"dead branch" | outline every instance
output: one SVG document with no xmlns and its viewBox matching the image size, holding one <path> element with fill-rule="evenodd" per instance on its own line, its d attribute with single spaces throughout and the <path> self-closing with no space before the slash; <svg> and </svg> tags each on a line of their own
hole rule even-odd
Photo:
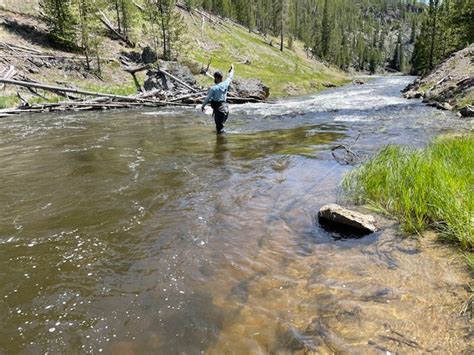
<svg viewBox="0 0 474 355">
<path fill-rule="evenodd" d="M 203 91 L 195 93 L 185 95 L 171 99 L 170 98 L 169 102 L 174 102 L 181 101 L 192 98 L 201 96 L 204 97 L 205 97 L 205 92 Z"/>
<path fill-rule="evenodd" d="M 132 0 L 133 5 L 137 7 L 141 12 L 145 12 L 146 11 L 144 7 L 139 4 L 134 0 Z"/>
<path fill-rule="evenodd" d="M 332 155 L 337 162 L 343 165 L 352 165 L 358 162 L 360 159 L 357 153 L 355 153 L 352 149 L 359 139 L 361 135 L 360 132 L 359 134 L 351 145 L 348 147 L 344 145 L 339 145 L 332 148 L 331 149 Z M 346 154 L 342 157 L 337 156 L 336 151 L 340 150 L 340 149 L 344 150 Z"/>
<path fill-rule="evenodd" d="M 26 108 L 30 107 L 30 105 L 28 101 L 20 94 L 21 93 L 17 91 L 17 96 L 20 100 L 21 104 L 21 107 L 25 107 Z"/>
<path fill-rule="evenodd" d="M 124 70 L 131 74 L 136 74 L 134 73 L 140 72 L 142 71 L 151 69 L 153 66 L 150 64 L 145 64 L 147 65 L 137 66 L 138 67 L 126 66 L 125 65 Z"/>
</svg>

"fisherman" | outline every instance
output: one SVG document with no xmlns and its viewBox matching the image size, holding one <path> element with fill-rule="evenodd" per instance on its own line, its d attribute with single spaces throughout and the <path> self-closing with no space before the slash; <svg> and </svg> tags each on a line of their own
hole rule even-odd
<svg viewBox="0 0 474 355">
<path fill-rule="evenodd" d="M 216 130 L 217 134 L 221 134 L 225 133 L 224 128 L 224 124 L 227 120 L 229 115 L 229 108 L 226 102 L 228 89 L 233 79 L 234 73 L 234 66 L 232 63 L 227 79 L 223 82 L 223 74 L 219 71 L 214 72 L 214 80 L 215 84 L 209 91 L 207 96 L 204 101 L 202 105 L 202 111 L 204 112 L 207 104 L 210 104 L 213 109 L 213 114 L 216 126 Z"/>
</svg>

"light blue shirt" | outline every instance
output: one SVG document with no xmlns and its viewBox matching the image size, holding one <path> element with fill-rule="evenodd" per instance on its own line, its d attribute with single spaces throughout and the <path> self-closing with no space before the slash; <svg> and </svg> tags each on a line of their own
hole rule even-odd
<svg viewBox="0 0 474 355">
<path fill-rule="evenodd" d="M 233 79 L 234 74 L 234 70 L 230 71 L 228 76 L 226 80 L 220 83 L 213 86 L 209 91 L 207 96 L 204 101 L 201 107 L 205 107 L 209 102 L 214 101 L 221 102 L 225 102 L 227 98 L 227 92 L 230 85 Z"/>
</svg>

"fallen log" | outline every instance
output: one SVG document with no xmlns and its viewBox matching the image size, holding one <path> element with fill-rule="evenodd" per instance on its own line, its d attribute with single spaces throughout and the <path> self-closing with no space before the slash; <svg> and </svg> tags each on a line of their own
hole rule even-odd
<svg viewBox="0 0 474 355">
<path fill-rule="evenodd" d="M 131 74 L 134 74 L 141 71 L 147 70 L 152 68 L 152 65 L 148 64 L 144 64 L 146 65 L 138 66 L 139 67 L 126 66 L 125 65 L 124 70 Z"/>
<path fill-rule="evenodd" d="M 173 75 L 162 69 L 158 70 L 175 81 L 188 89 L 193 92 L 198 92 L 198 90 L 187 84 Z"/>
<path fill-rule="evenodd" d="M 198 96 L 205 97 L 205 92 L 202 91 L 200 92 L 184 95 L 170 100 L 168 101 L 172 102 L 180 101 L 184 100 Z"/>
<path fill-rule="evenodd" d="M 100 93 L 77 89 L 62 87 L 52 86 L 39 83 L 35 83 L 1 78 L 0 83 L 9 84 L 24 87 L 37 88 L 49 91 L 56 92 L 60 91 L 65 92 L 73 93 L 82 95 L 100 97 L 105 97 L 124 100 L 144 102 L 154 102 L 151 100 L 141 99 L 128 96 Z"/>
<path fill-rule="evenodd" d="M 132 0 L 133 5 L 135 5 L 141 12 L 145 12 L 146 11 L 144 7 L 136 2 L 135 0 Z"/>
<path fill-rule="evenodd" d="M 39 55 L 17 54 L 4 54 L 3 57 L 20 58 L 25 58 L 46 59 L 47 59 L 70 60 L 72 61 L 85 60 L 86 60 L 86 56 L 77 56 L 55 55 Z M 116 62 L 117 60 L 118 59 L 112 58 L 98 58 L 103 62 Z"/>
<path fill-rule="evenodd" d="M 45 53 L 41 51 L 33 48 L 19 45 L 4 42 L 0 42 L 0 46 L 2 46 L 8 48 L 8 49 L 13 51 L 17 50 L 30 53 L 42 54 Z"/>
<path fill-rule="evenodd" d="M 124 36 L 115 29 L 114 29 L 112 24 L 105 14 L 102 10 L 98 9 L 99 14 L 100 12 L 101 17 L 99 17 L 99 20 L 112 32 L 121 40 L 131 47 L 135 47 L 135 44 L 131 42 L 128 38 Z"/>
<path fill-rule="evenodd" d="M 0 117 L 3 117 L 25 113 L 42 113 L 56 111 L 85 110 L 95 110 L 120 109 L 138 107 L 151 107 L 149 108 L 169 106 L 188 107 L 194 107 L 194 104 L 175 103 L 171 103 L 164 101 L 140 102 L 117 102 L 113 101 L 105 102 L 100 102 L 91 100 L 89 101 L 70 101 L 54 103 L 50 103 L 38 104 L 22 107 L 0 110 Z"/>
</svg>

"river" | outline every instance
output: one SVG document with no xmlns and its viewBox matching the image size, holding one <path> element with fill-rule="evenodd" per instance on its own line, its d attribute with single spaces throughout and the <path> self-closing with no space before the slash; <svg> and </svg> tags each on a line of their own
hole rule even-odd
<svg viewBox="0 0 474 355">
<path fill-rule="evenodd" d="M 427 237 L 421 241 L 399 237 L 395 223 L 384 220 L 384 231 L 359 239 L 340 238 L 320 228 L 315 217 L 321 205 L 341 200 L 340 181 L 351 167 L 337 163 L 331 155 L 331 146 L 349 144 L 361 158 L 375 154 L 385 144 L 423 145 L 437 134 L 473 129 L 470 123 L 447 113 L 401 97 L 399 92 L 413 77 L 380 77 L 360 86 L 351 85 L 308 96 L 271 103 L 233 106 L 226 136 L 215 137 L 212 118 L 192 109 L 58 114 L 4 118 L 0 123 L 0 205 L 0 354 L 79 353 L 138 354 L 203 354 L 377 353 L 416 352 L 458 353 L 473 351 L 473 327 L 460 312 L 468 296 L 466 285 L 470 280 L 459 257 L 450 249 Z"/>
</svg>

